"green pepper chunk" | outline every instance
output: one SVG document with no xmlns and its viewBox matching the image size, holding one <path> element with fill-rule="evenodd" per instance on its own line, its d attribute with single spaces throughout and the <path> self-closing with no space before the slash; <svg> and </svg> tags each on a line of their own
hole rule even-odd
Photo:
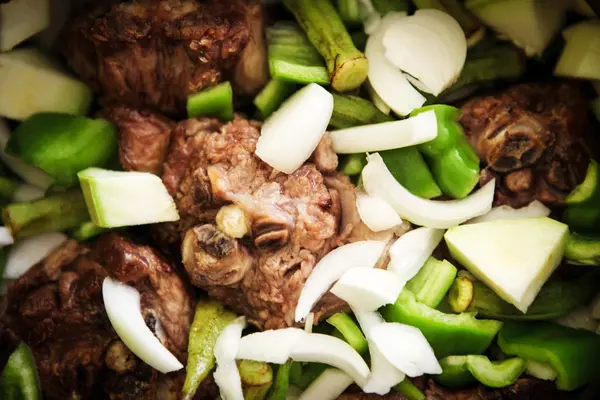
<svg viewBox="0 0 600 400">
<path fill-rule="evenodd" d="M 213 300 L 202 300 L 197 303 L 193 322 L 190 331 L 188 347 L 188 358 L 186 368 L 186 376 L 183 388 L 183 400 L 192 400 L 200 384 L 208 375 L 214 366 L 216 361 L 214 354 L 214 349 L 217 339 L 221 332 L 237 315 L 225 309 L 223 305 Z"/>
<path fill-rule="evenodd" d="M 379 152 L 383 160 L 390 172 L 398 182 L 414 195 L 424 198 L 429 199 L 441 196 L 442 192 L 423 157 L 416 147 L 409 147 L 401 148 Z"/>
<path fill-rule="evenodd" d="M 329 125 L 336 129 L 343 129 L 358 126 L 393 121 L 394 118 L 382 112 L 370 101 L 357 96 L 333 93 L 334 105 L 331 119 Z"/>
<path fill-rule="evenodd" d="M 347 313 L 339 312 L 328 318 L 327 322 L 336 328 L 342 335 L 345 341 L 349 343 L 359 354 L 364 354 L 368 349 L 368 343 L 359 327 Z"/>
<path fill-rule="evenodd" d="M 344 156 L 341 160 L 338 169 L 344 174 L 348 176 L 354 176 L 360 174 L 367 163 L 366 154 L 362 153 L 358 153 L 354 154 L 349 154 Z"/>
<path fill-rule="evenodd" d="M 297 387 L 302 390 L 306 390 L 310 385 L 315 380 L 327 369 L 330 368 L 327 364 L 315 363 L 310 363 L 303 365 L 297 362 L 293 362 L 292 369 L 290 375 L 290 382 Z"/>
<path fill-rule="evenodd" d="M 289 360 L 287 362 L 278 366 L 273 384 L 268 394 L 267 399 L 270 400 L 286 400 L 288 390 L 289 386 L 290 376 L 290 372 L 293 361 Z"/>
<path fill-rule="evenodd" d="M 39 379 L 33 355 L 27 345 L 22 342 L 11 355 L 8 360 L 0 377 L 0 398 L 10 400 L 41 400 L 42 396 Z"/>
<path fill-rule="evenodd" d="M 415 296 L 418 301 L 432 308 L 437 308 L 441 302 L 451 286 L 457 273 L 456 267 L 446 260 L 440 261 L 431 256 L 423 267 L 412 279 L 407 282 L 406 286 Z"/>
<path fill-rule="evenodd" d="M 405 289 L 400 294 L 395 303 L 385 306 L 382 310 L 382 314 L 388 322 L 397 322 L 417 327 L 423 334 L 432 347 L 437 357 L 442 358 L 449 355 L 458 355 L 481 354 L 486 350 L 502 326 L 502 322 L 493 320 L 478 320 L 470 313 L 457 314 L 445 314 L 417 301 L 413 293 Z"/>
<path fill-rule="evenodd" d="M 189 118 L 201 116 L 214 116 L 219 118 L 224 121 L 229 121 L 233 119 L 233 91 L 230 82 L 224 82 L 215 86 L 207 88 L 196 93 L 189 95 L 187 101 L 187 112 Z"/>
<path fill-rule="evenodd" d="M 18 157 L 28 164 L 41 168 L 53 178 L 53 186 L 57 188 L 66 188 L 78 184 L 77 172 L 90 167 L 106 167 L 116 158 L 118 145 L 116 129 L 113 124 L 103 119 L 91 119 L 87 117 L 56 113 L 40 113 L 32 116 L 19 125 L 10 138 L 6 146 L 6 152 Z"/>
<path fill-rule="evenodd" d="M 566 245 L 564 256 L 567 263 L 577 265 L 600 266 L 600 236 L 590 236 L 574 233 L 570 235 Z"/>
<path fill-rule="evenodd" d="M 426 397 L 424 393 L 407 378 L 405 379 L 393 387 L 394 390 L 408 400 L 426 400 Z"/>
<path fill-rule="evenodd" d="M 437 137 L 433 140 L 422 144 L 418 146 L 430 165 L 434 178 L 445 195 L 459 199 L 466 197 L 473 189 L 478 182 L 480 169 L 478 165 L 480 161 L 465 135 L 461 125 L 458 121 L 460 117 L 460 110 L 454 107 L 438 104 L 423 107 L 413 111 L 411 117 L 430 110 L 435 111 L 438 123 Z"/>
<path fill-rule="evenodd" d="M 243 360 L 238 363 L 238 368 L 242 385 L 244 397 L 245 400 L 264 400 L 266 397 L 273 383 L 273 372 L 271 367 L 268 363 L 248 360 Z"/>
<path fill-rule="evenodd" d="M 557 373 L 556 386 L 561 390 L 572 391 L 597 380 L 598 376 L 598 362 L 600 358 L 600 336 L 587 331 L 568 328 L 554 323 L 540 321 L 534 322 L 528 322 L 506 321 L 498 336 L 498 343 L 502 351 L 506 354 L 549 364 Z"/>
<path fill-rule="evenodd" d="M 486 386 L 493 388 L 500 388 L 508 386 L 514 383 L 525 370 L 526 366 L 525 360 L 515 357 L 500 361 L 490 361 L 487 356 L 479 355 L 468 355 L 466 356 L 449 356 L 444 358 L 439 361 L 443 371 L 442 374 L 433 377 L 437 382 L 444 386 L 455 388 L 460 388 L 467 387 L 478 381 Z"/>
<path fill-rule="evenodd" d="M 254 100 L 255 105 L 259 111 L 260 115 L 263 119 L 268 117 L 280 107 L 288 97 L 289 97 L 296 91 L 297 87 L 296 83 L 273 79 L 267 83 L 267 84 L 256 97 Z"/>
<path fill-rule="evenodd" d="M 594 234 L 595 233 L 600 233 L 600 165 L 594 160 L 590 160 L 584 181 L 573 190 L 565 200 L 566 208 L 563 215 L 564 222 L 568 224 L 570 228 L 578 232 Z"/>
<path fill-rule="evenodd" d="M 71 231 L 71 235 L 75 240 L 83 242 L 83 241 L 87 241 L 96 237 L 107 231 L 109 229 L 100 227 L 96 225 L 91 221 L 86 221 L 81 224 L 76 228 Z"/>
</svg>

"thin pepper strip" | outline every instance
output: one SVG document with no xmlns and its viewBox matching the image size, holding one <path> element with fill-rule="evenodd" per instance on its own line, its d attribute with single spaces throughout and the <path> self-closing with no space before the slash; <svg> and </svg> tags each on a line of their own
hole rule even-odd
<svg viewBox="0 0 600 400">
<path fill-rule="evenodd" d="M 570 235 L 566 245 L 564 256 L 567 263 L 577 265 L 600 266 L 600 236 L 591 236 L 574 233 Z"/>
<path fill-rule="evenodd" d="M 36 367 L 34 358 L 28 346 L 22 342 L 11 355 L 0 376 L 0 398 L 10 400 L 42 400 L 42 395 L 39 378 Z"/>
<path fill-rule="evenodd" d="M 288 390 L 290 381 L 290 372 L 292 364 L 291 359 L 287 362 L 278 366 L 273 384 L 268 394 L 267 399 L 270 400 L 286 400 Z"/>
<path fill-rule="evenodd" d="M 443 370 L 442 374 L 433 377 L 436 381 L 444 386 L 456 388 L 468 387 L 476 382 L 481 383 L 488 387 L 496 388 L 500 388 L 508 386 L 514 383 L 521 375 L 525 371 L 526 365 L 526 361 L 520 358 L 516 357 L 500 361 L 490 361 L 485 355 L 468 355 L 466 356 L 449 356 L 440 360 L 440 364 Z"/>
<path fill-rule="evenodd" d="M 344 340 L 350 344 L 359 354 L 364 354 L 368 349 L 368 343 L 360 328 L 348 314 L 343 312 L 339 312 L 328 318 L 327 322 L 336 328 L 342 335 Z"/>
<path fill-rule="evenodd" d="M 244 397 L 245 400 L 264 400 L 266 397 L 273 383 L 273 371 L 269 363 L 249 360 L 243 360 L 238 364 L 238 368 L 242 385 Z"/>
</svg>

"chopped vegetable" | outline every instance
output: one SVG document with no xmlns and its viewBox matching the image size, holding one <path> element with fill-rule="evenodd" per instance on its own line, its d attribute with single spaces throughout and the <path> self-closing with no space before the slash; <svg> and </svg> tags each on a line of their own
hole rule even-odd
<svg viewBox="0 0 600 400">
<path fill-rule="evenodd" d="M 256 155 L 276 170 L 291 174 L 309 158 L 317 146 L 327 128 L 333 109 L 333 96 L 320 86 L 313 83 L 300 90 L 284 103 L 280 109 L 264 122 L 261 131 L 261 135 L 256 146 Z"/>
<path fill-rule="evenodd" d="M 90 219 L 84 198 L 80 190 L 73 189 L 66 192 L 59 192 L 44 198 L 30 202 L 13 203 L 4 208 L 2 218 L 5 224 L 11 231 L 12 235 L 16 238 L 24 238 L 47 232 L 61 231 L 77 227 L 82 223 Z"/>
<path fill-rule="evenodd" d="M 242 370 L 246 381 L 251 380 L 254 373 L 254 369 L 252 365 L 244 365 L 243 368 L 241 362 L 238 370 L 235 358 L 242 332 L 246 325 L 246 320 L 243 316 L 237 318 L 225 326 L 218 336 L 214 345 L 214 355 L 217 366 L 213 374 L 215 382 L 219 388 L 220 393 L 223 398 L 227 400 L 244 400 L 244 393 L 242 387 Z M 213 321 L 203 321 L 209 323 Z"/>
<path fill-rule="evenodd" d="M 283 0 L 284 5 L 293 13 L 301 27 L 306 33 L 308 38 L 324 58 L 332 87 L 337 91 L 342 92 L 358 88 L 366 80 L 368 69 L 368 62 L 364 54 L 355 47 L 342 21 L 330 1 L 312 0 Z"/>
<path fill-rule="evenodd" d="M 402 220 L 391 206 L 381 198 L 359 193 L 356 200 L 356 206 L 361 219 L 371 231 L 378 232 L 393 228 L 403 223 Z"/>
<path fill-rule="evenodd" d="M 416 147 L 408 147 L 385 151 L 379 153 L 389 171 L 396 180 L 411 193 L 416 196 L 427 199 L 435 198 L 442 195 L 442 191 L 436 183 L 430 170 L 423 157 Z"/>
<path fill-rule="evenodd" d="M 90 167 L 106 167 L 117 155 L 118 141 L 115 125 L 103 119 L 90 119 L 86 117 L 55 113 L 39 113 L 30 117 L 20 124 L 10 137 L 5 149 L 8 153 L 20 158 L 27 163 L 40 168 L 53 178 L 53 186 L 61 188 L 69 187 L 77 184 L 77 172 Z"/>
<path fill-rule="evenodd" d="M 447 196 L 460 199 L 464 198 L 473 190 L 479 179 L 479 159 L 465 135 L 462 127 L 459 123 L 460 109 L 445 105 L 431 105 L 413 111 L 410 116 L 419 115 L 434 111 L 437 118 L 437 137 L 430 141 L 419 146 L 420 150 L 423 154 L 431 167 L 434 178 L 441 189 Z"/>
<path fill-rule="evenodd" d="M 513 384 L 525 370 L 526 366 L 525 360 L 517 357 L 511 358 L 501 361 L 490 361 L 487 356 L 479 355 L 468 355 L 466 356 L 449 356 L 440 360 L 440 364 L 443 370 L 443 373 L 434 377 L 436 381 L 445 386 L 455 388 L 467 387 L 477 381 L 488 387 L 495 388 L 502 388 Z"/>
<path fill-rule="evenodd" d="M 348 28 L 357 27 L 362 25 L 363 21 L 361 10 L 361 0 L 336 0 L 336 7 L 338 12 L 341 19 Z"/>
<path fill-rule="evenodd" d="M 495 179 L 489 182 L 476 192 L 461 200 L 447 201 L 435 201 L 423 199 L 415 196 L 396 181 L 385 165 L 380 155 L 376 153 L 368 156 L 368 163 L 362 172 L 364 186 L 368 194 L 382 197 L 391 205 L 402 218 L 419 225 L 433 228 L 446 229 L 488 212 L 491 208 L 494 195 Z"/>
<path fill-rule="evenodd" d="M 4 399 L 25 400 L 42 400 L 42 394 L 40 382 L 33 355 L 28 346 L 22 341 L 10 356 L 0 375 L 0 397 Z"/>
<path fill-rule="evenodd" d="M 335 368 L 327 368 L 302 394 L 298 400 L 311 400 L 315 399 L 326 400 L 335 400 L 353 383 L 353 379 L 343 371 Z"/>
<path fill-rule="evenodd" d="M 576 186 L 565 200 L 565 204 L 570 206 L 575 205 L 584 205 L 592 203 L 600 198 L 600 167 L 595 160 L 590 160 L 583 182 Z"/>
<path fill-rule="evenodd" d="M 329 288 L 335 282 L 347 271 L 354 268 L 373 268 L 379 259 L 385 248 L 386 243 L 377 241 L 359 241 L 336 248 L 323 257 L 314 268 L 306 281 L 299 298 L 295 314 L 295 320 L 298 322 L 304 319 L 322 296 Z"/>
<path fill-rule="evenodd" d="M 465 6 L 473 12 L 480 19 L 499 33 L 508 37 L 518 46 L 524 49 L 528 56 L 540 55 L 549 44 L 564 22 L 568 2 L 560 0 L 465 0 Z"/>
<path fill-rule="evenodd" d="M 394 121 L 394 119 L 378 110 L 373 103 L 365 99 L 356 96 L 339 94 L 333 93 L 334 105 L 332 116 L 329 123 L 331 127 L 338 129 L 342 129 L 365 125 Z"/>
<path fill-rule="evenodd" d="M 44 259 L 48 255 L 67 240 L 66 235 L 56 232 L 42 234 L 28 238 L 18 242 L 10 248 L 6 261 L 3 276 L 9 279 L 17 279 L 33 266 Z"/>
<path fill-rule="evenodd" d="M 214 366 L 216 361 L 214 351 L 218 338 L 221 333 L 236 317 L 234 314 L 227 310 L 219 303 L 213 300 L 202 300 L 197 303 L 194 319 L 190 331 L 188 347 L 188 358 L 186 368 L 186 376 L 183 388 L 183 399 L 188 400 L 193 398 L 200 384 L 208 375 Z M 238 324 L 232 326 L 231 330 L 233 335 Z"/>
<path fill-rule="evenodd" d="M 187 103 L 187 113 L 189 118 L 193 118 L 201 116 L 215 116 L 225 121 L 229 121 L 233 119 L 233 91 L 230 82 L 224 82 L 188 96 Z"/>
<path fill-rule="evenodd" d="M 86 221 L 81 224 L 77 227 L 71 231 L 70 235 L 77 241 L 87 241 L 96 237 L 108 231 L 106 228 L 99 227 L 90 221 Z"/>
<path fill-rule="evenodd" d="M 89 168 L 78 173 L 79 178 L 87 206 L 93 222 L 100 227 L 109 228 L 179 220 L 179 216 L 173 200 L 159 177 L 151 173 L 111 171 L 98 168 Z"/>
<path fill-rule="evenodd" d="M 394 390 L 408 400 L 426 400 L 426 397 L 424 393 L 408 379 L 404 379 L 403 381 L 394 386 Z"/>
<path fill-rule="evenodd" d="M 333 150 L 337 153 L 345 154 L 387 150 L 403 147 L 407 147 L 435 140 L 439 130 L 435 112 L 426 112 L 419 115 L 403 120 L 375 124 L 336 130 L 331 133 L 331 137 L 333 145 Z"/>
<path fill-rule="evenodd" d="M 0 248 L 4 247 L 5 246 L 14 244 L 14 238 L 13 238 L 9 229 L 5 227 L 0 227 Z"/>
<path fill-rule="evenodd" d="M 0 100 L 0 115 L 11 119 L 24 120 L 37 113 L 44 112 L 55 112 L 79 115 L 85 115 L 89 109 L 93 96 L 92 92 L 86 85 L 63 72 L 41 53 L 37 50 L 27 48 L 5 53 L 0 53 L 0 92 L 2 96 Z"/>
<path fill-rule="evenodd" d="M 271 367 L 268 363 L 248 360 L 243 360 L 239 363 L 238 367 L 243 389 L 243 399 L 248 400 L 261 400 L 265 399 L 273 383 L 273 372 Z"/>
<path fill-rule="evenodd" d="M 466 59 L 467 45 L 465 35 L 461 27 L 454 18 L 445 12 L 433 9 L 420 9 L 413 16 L 396 18 L 393 24 L 389 25 L 383 35 L 383 44 L 385 48 L 385 56 L 393 65 L 409 75 L 407 77 L 411 83 L 421 90 L 436 96 L 456 82 L 461 72 Z"/>
<path fill-rule="evenodd" d="M 295 83 L 276 79 L 272 79 L 254 99 L 254 103 L 259 111 L 262 118 L 267 118 L 274 112 L 296 91 L 297 87 Z"/>
<path fill-rule="evenodd" d="M 508 220 L 498 220 L 454 227 L 446 232 L 445 239 L 451 255 L 455 259 L 491 288 L 503 299 L 525 313 L 546 281 L 559 264 L 561 260 L 569 232 L 566 225 L 546 217 Z"/>
<path fill-rule="evenodd" d="M 600 45 L 600 21 L 593 19 L 580 22 L 567 28 L 563 33 L 564 38 L 566 43 L 562 53 L 555 67 L 554 75 L 576 78 L 600 80 L 600 71 L 597 69 L 600 62 L 600 56 L 598 52 Z"/>
<path fill-rule="evenodd" d="M 395 241 L 389 250 L 390 261 L 388 266 L 388 270 L 394 273 L 404 282 L 406 282 L 414 277 L 424 265 L 443 238 L 444 232 L 443 230 L 422 227 L 408 232 Z"/>
<path fill-rule="evenodd" d="M 431 256 L 421 269 L 412 279 L 407 282 L 406 286 L 415 296 L 418 301 L 432 308 L 437 308 L 453 283 L 457 273 L 456 267 L 446 260 L 440 261 Z"/>
<path fill-rule="evenodd" d="M 0 52 L 4 52 L 9 51 L 22 42 L 47 28 L 50 23 L 50 4 L 49 0 L 13 0 L 5 4 L 0 4 L 0 19 L 3 23 L 0 27 Z"/>
<path fill-rule="evenodd" d="M 141 313 L 140 306 L 140 293 L 132 287 L 125 285 L 108 277 L 103 280 L 102 292 L 105 309 L 112 326 L 128 349 L 148 365 L 165 374 L 174 371 L 180 370 L 184 367 L 179 361 L 161 342 L 147 326 Z"/>
<path fill-rule="evenodd" d="M 468 276 L 458 276 L 453 282 L 448 295 L 448 303 L 454 313 L 461 313 L 467 310 L 472 303 L 474 298 L 474 285 L 475 279 L 471 280 Z M 499 297 L 498 300 L 503 301 Z"/>
<path fill-rule="evenodd" d="M 0 198 L 7 199 L 11 199 L 16 191 L 19 185 L 14 181 L 12 179 L 0 176 Z"/>
<path fill-rule="evenodd" d="M 390 304 L 394 302 L 403 288 L 406 281 L 393 272 L 378 268 L 374 269 L 370 268 L 354 268 L 345 272 L 330 290 L 334 295 L 348 303 L 355 312 L 365 312 L 374 311 L 386 304 Z"/>
<path fill-rule="evenodd" d="M 516 219 L 525 218 L 546 217 L 550 215 L 550 209 L 537 200 L 534 200 L 527 206 L 515 209 L 507 205 L 492 208 L 488 213 L 465 222 L 469 224 L 498 220 Z"/>
<path fill-rule="evenodd" d="M 221 231 L 234 238 L 242 238 L 248 233 L 249 227 L 249 222 L 244 211 L 239 206 L 231 204 L 233 205 L 224 206 L 220 208 L 216 216 L 216 222 L 217 226 Z"/>
<path fill-rule="evenodd" d="M 382 310 L 382 314 L 387 321 L 396 322 L 413 326 L 420 329 L 439 359 L 449 355 L 458 355 L 481 354 L 486 350 L 502 326 L 500 321 L 477 319 L 471 314 L 465 313 L 456 315 L 446 314 L 431 308 L 417 301 L 413 293 L 405 289 L 401 293 L 394 304 L 385 306 Z"/>
<path fill-rule="evenodd" d="M 314 83 L 328 85 L 330 81 L 324 60 L 297 25 L 293 23 L 278 21 L 273 26 L 266 28 L 266 34 L 268 45 L 268 56 L 270 73 L 272 78 L 278 80 L 293 83 L 305 84 Z"/>
<path fill-rule="evenodd" d="M 526 367 L 525 374 L 526 374 L 539 379 L 552 381 L 556 380 L 557 376 L 556 370 L 546 363 L 532 360 L 528 360 L 526 363 Z"/>
<path fill-rule="evenodd" d="M 267 400 L 286 400 L 287 395 L 290 381 L 290 372 L 292 361 L 289 361 L 285 363 L 278 366 L 273 383 L 269 392 L 267 396 Z"/>
<path fill-rule="evenodd" d="M 596 236 L 587 236 L 574 233 L 569 236 L 566 245 L 564 255 L 567 263 L 578 265 L 593 265 L 597 266 L 600 265 L 600 237 Z"/>
<path fill-rule="evenodd" d="M 505 323 L 498 337 L 498 343 L 502 351 L 507 354 L 516 356 L 524 359 L 547 363 L 556 371 L 558 376 L 556 382 L 558 389 L 571 391 L 590 383 L 596 381 L 598 360 L 600 359 L 600 335 L 585 331 L 572 329 L 548 322 L 522 322 L 510 321 Z"/>
<path fill-rule="evenodd" d="M 600 167 L 596 161 L 591 160 L 586 173 L 584 181 L 575 188 L 569 195 L 565 201 L 567 207 L 563 216 L 565 222 L 571 227 L 578 231 L 585 232 L 600 232 Z"/>
<path fill-rule="evenodd" d="M 333 326 L 342 334 L 344 339 L 360 354 L 364 354 L 368 348 L 368 343 L 360 329 L 349 315 L 343 312 L 340 312 L 333 315 L 327 319 L 327 322 Z"/>
<path fill-rule="evenodd" d="M 329 368 L 326 364 L 314 363 L 308 363 L 303 366 L 302 363 L 292 362 L 290 370 L 290 382 L 296 387 L 302 390 L 306 390 L 325 370 Z"/>
<path fill-rule="evenodd" d="M 346 156 L 341 159 L 339 166 L 339 170 L 346 175 L 350 176 L 359 175 L 366 164 L 366 155 L 361 153 L 362 154 L 351 154 Z"/>
<path fill-rule="evenodd" d="M 43 190 L 38 187 L 26 183 L 18 186 L 14 192 L 12 197 L 14 202 L 27 202 L 42 199 L 45 195 L 45 190 Z"/>
</svg>

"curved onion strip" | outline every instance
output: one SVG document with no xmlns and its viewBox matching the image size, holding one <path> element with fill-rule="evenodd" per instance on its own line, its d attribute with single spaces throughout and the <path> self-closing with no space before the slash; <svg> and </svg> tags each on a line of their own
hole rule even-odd
<svg viewBox="0 0 600 400">
<path fill-rule="evenodd" d="M 105 309 L 112 325 L 119 337 L 129 349 L 144 362 L 162 373 L 167 373 L 182 369 L 183 365 L 179 361 L 159 340 L 146 325 L 140 309 L 140 293 L 132 287 L 125 285 L 108 277 L 104 279 L 102 291 Z"/>
<path fill-rule="evenodd" d="M 30 268 L 45 258 L 49 254 L 67 240 L 67 236 L 59 232 L 50 232 L 27 238 L 16 243 L 9 251 L 6 266 L 4 272 L 4 277 L 10 279 L 17 279 L 22 275 Z"/>
<path fill-rule="evenodd" d="M 362 193 L 357 193 L 356 200 L 356 206 L 361 219 L 371 231 L 378 232 L 390 229 L 402 224 L 402 220 L 393 208 L 384 200 L 376 196 L 372 196 Z"/>
<path fill-rule="evenodd" d="M 331 290 L 332 293 L 349 304 L 353 310 L 367 312 L 376 310 L 384 305 L 394 303 L 404 287 L 406 281 L 401 280 L 395 273 L 386 270 L 380 269 L 355 268 L 345 272 Z"/>
<path fill-rule="evenodd" d="M 219 388 L 221 397 L 226 400 L 244 400 L 242 388 L 241 380 L 235 359 L 238 351 L 239 342 L 241 338 L 242 332 L 246 325 L 246 320 L 243 316 L 237 318 L 223 329 L 216 342 L 214 350 L 214 354 L 216 359 L 217 367 L 213 375 L 215 382 Z"/>
<path fill-rule="evenodd" d="M 5 227 L 0 227 L 0 247 L 1 247 L 13 244 L 14 240 L 11 233 L 9 229 Z"/>
<path fill-rule="evenodd" d="M 368 163 L 362 172 L 364 187 L 368 194 L 381 197 L 389 203 L 401 217 L 417 225 L 441 229 L 446 229 L 460 224 L 470 219 L 488 212 L 491 208 L 495 191 L 495 180 L 492 180 L 476 192 L 461 200 L 443 201 L 427 200 L 414 195 L 397 182 L 386 166 L 379 154 L 375 153 L 368 156 Z"/>
<path fill-rule="evenodd" d="M 237 359 L 244 359 L 279 364 L 285 363 L 290 357 L 292 350 L 298 341 L 306 334 L 303 330 L 296 328 L 284 328 L 286 329 L 270 330 L 250 334 L 241 338 L 238 345 Z"/>
<path fill-rule="evenodd" d="M 377 241 L 359 241 L 339 247 L 330 252 L 318 262 L 306 281 L 299 298 L 295 314 L 295 320 L 298 322 L 306 318 L 311 309 L 331 286 L 336 281 L 347 271 L 353 268 L 373 268 L 379 259 L 385 248 L 386 243 Z"/>
<path fill-rule="evenodd" d="M 477 223 L 495 220 L 500 220 L 540 217 L 546 217 L 550 215 L 550 209 L 536 199 L 526 206 L 518 209 L 515 209 L 506 205 L 492 208 L 489 212 L 481 216 L 472 219 L 466 222 L 467 224 Z"/>
<path fill-rule="evenodd" d="M 390 248 L 389 252 L 390 258 L 390 262 L 388 266 L 388 271 L 395 273 L 402 281 L 406 282 L 416 275 L 441 241 L 445 230 L 422 227 L 417 229 L 410 231 L 401 236 Z"/>
<path fill-rule="evenodd" d="M 299 400 L 312 400 L 316 399 L 323 400 L 334 400 L 338 398 L 353 382 L 352 378 L 342 371 L 335 368 L 328 368 L 305 390 L 299 398 Z"/>
</svg>

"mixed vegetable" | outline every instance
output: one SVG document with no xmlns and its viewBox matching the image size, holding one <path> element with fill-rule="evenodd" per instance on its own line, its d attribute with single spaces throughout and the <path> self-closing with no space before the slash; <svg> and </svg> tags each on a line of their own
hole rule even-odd
<svg viewBox="0 0 600 400">
<path fill-rule="evenodd" d="M 426 395 L 411 379 L 426 375 L 444 387 L 462 389 L 481 384 L 491 388 L 507 388 L 524 375 L 554 382 L 558 390 L 576 392 L 597 381 L 600 346 L 600 168 L 593 156 L 560 205 L 541 197 L 519 208 L 498 204 L 499 181 L 462 122 L 460 100 L 551 69 L 553 76 L 579 80 L 595 98 L 588 99 L 596 138 L 600 130 L 600 20 L 585 2 L 522 0 L 412 0 L 282 0 L 283 18 L 265 28 L 269 80 L 251 102 L 237 97 L 234 82 L 224 81 L 190 94 L 185 105 L 188 118 L 209 117 L 226 122 L 240 118 L 236 110 L 263 120 L 253 153 L 276 174 L 296 174 L 325 140 L 339 156 L 338 171 L 354 183 L 353 208 L 372 236 L 362 241 L 341 240 L 319 257 L 301 289 L 287 328 L 259 331 L 248 328 L 259 323 L 200 293 L 189 332 L 186 359 L 169 351 L 158 329 L 141 313 L 142 295 L 130 283 L 106 276 L 101 291 L 108 322 L 133 356 L 163 374 L 185 370 L 181 398 L 192 399 L 212 374 L 223 399 L 335 399 L 355 383 L 363 392 L 384 395 L 393 391 L 409 399 L 426 399 Z M 0 8 L 0 63 L 0 117 L 0 153 L 0 197 L 3 207 L 0 234 L 0 285 L 10 285 L 70 238 L 85 242 L 114 229 L 181 221 L 174 197 L 182 196 L 154 173 L 120 170 L 118 128 L 101 114 L 88 115 L 93 106 L 93 91 L 39 49 L 18 45 L 47 28 L 50 22 L 48 0 L 12 0 Z M 0 399 L 42 399 L 34 352 L 22 341 L 10 356 L 0 375 Z M 220 233 L 241 242 L 256 228 L 245 214 L 248 207 L 274 209 L 275 194 L 266 207 L 240 197 L 209 213 Z M 322 318 L 316 305 L 333 294 L 347 306 L 345 310 Z M 206 252 L 215 261 L 231 250 L 217 241 Z M 216 186 L 218 166 L 196 179 Z M 508 122 L 501 120 L 489 140 L 505 132 Z M 510 143 L 518 152 L 526 137 Z M 556 174 L 574 174 L 568 165 Z M 198 256 L 186 252 L 186 237 L 182 258 Z M 205 193 L 194 194 L 199 205 Z"/>
</svg>

